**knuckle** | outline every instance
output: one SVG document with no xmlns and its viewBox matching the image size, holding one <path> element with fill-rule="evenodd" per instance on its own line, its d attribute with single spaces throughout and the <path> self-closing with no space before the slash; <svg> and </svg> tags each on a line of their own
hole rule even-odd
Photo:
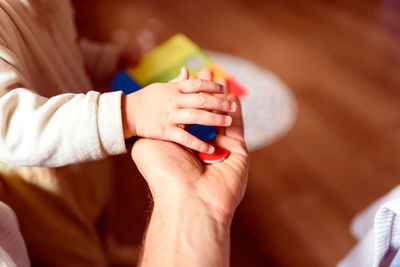
<svg viewBox="0 0 400 267">
<path fill-rule="evenodd" d="M 198 96 L 198 103 L 200 107 L 204 107 L 206 103 L 206 97 L 204 93 L 199 93 Z"/>
<path fill-rule="evenodd" d="M 199 115 L 197 111 L 194 110 L 189 112 L 189 116 L 190 120 L 195 121 L 197 120 Z"/>
<path fill-rule="evenodd" d="M 230 106 L 230 102 L 226 100 L 222 100 L 222 107 L 224 110 L 228 110 Z"/>
<path fill-rule="evenodd" d="M 191 141 L 189 137 L 188 136 L 188 135 L 182 133 L 180 134 L 181 136 L 182 144 L 186 146 L 189 146 L 191 143 Z"/>
<path fill-rule="evenodd" d="M 192 82 L 192 86 L 197 89 L 198 88 L 200 88 L 202 83 L 201 80 L 197 79 L 193 79 Z"/>
</svg>

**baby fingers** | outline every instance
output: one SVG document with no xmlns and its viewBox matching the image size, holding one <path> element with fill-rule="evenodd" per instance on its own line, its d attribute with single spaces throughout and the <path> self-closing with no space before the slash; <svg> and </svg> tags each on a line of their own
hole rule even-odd
<svg viewBox="0 0 400 267">
<path fill-rule="evenodd" d="M 226 127 L 231 126 L 232 120 L 231 116 L 224 115 L 202 110 L 194 109 L 178 109 L 172 116 L 172 121 L 176 124 L 196 124 L 212 126 Z"/>
<path fill-rule="evenodd" d="M 237 107 L 235 102 L 222 98 L 214 96 L 210 94 L 202 93 L 197 94 L 184 94 L 180 96 L 179 103 L 179 107 L 186 108 L 203 109 L 219 111 L 224 112 L 235 112 Z"/>
<path fill-rule="evenodd" d="M 221 94 L 225 92 L 225 88 L 221 85 L 215 82 L 210 81 L 206 80 L 196 79 L 189 79 L 178 83 L 179 90 L 183 93 L 196 93 L 200 92 L 217 93 Z"/>
<path fill-rule="evenodd" d="M 197 151 L 210 154 L 214 152 L 214 147 L 211 145 L 206 143 L 195 137 L 186 131 L 178 127 L 175 127 L 169 131 L 169 140 L 177 143 L 184 146 Z"/>
</svg>

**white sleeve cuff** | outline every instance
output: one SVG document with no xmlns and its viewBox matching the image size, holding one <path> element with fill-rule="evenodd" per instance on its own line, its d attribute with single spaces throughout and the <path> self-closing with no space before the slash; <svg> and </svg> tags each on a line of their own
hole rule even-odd
<svg viewBox="0 0 400 267">
<path fill-rule="evenodd" d="M 100 139 L 101 144 L 105 152 L 109 155 L 116 155 L 121 154 L 127 152 L 123 133 L 121 110 L 121 99 L 122 91 L 115 92 L 105 93 L 100 96 L 98 104 L 98 127 Z"/>
</svg>

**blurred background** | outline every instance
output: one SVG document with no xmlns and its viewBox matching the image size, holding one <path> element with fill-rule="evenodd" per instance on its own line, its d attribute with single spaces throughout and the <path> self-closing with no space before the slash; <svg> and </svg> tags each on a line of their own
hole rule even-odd
<svg viewBox="0 0 400 267">
<path fill-rule="evenodd" d="M 98 41 L 122 40 L 141 56 L 149 42 L 158 44 L 176 33 L 184 33 L 202 48 L 231 54 L 248 60 L 274 73 L 290 88 L 298 103 L 298 118 L 293 128 L 285 138 L 271 145 L 250 153 L 251 165 L 247 193 L 235 216 L 232 227 L 232 266 L 333 266 L 356 244 L 349 231 L 351 219 L 376 199 L 399 184 L 400 174 L 400 2 L 393 0 L 372 1 L 286 0 L 277 1 L 269 0 L 196 1 L 180 0 L 171 1 L 87 0 L 75 2 L 78 26 L 81 34 Z M 118 176 L 115 189 L 116 195 L 110 214 L 110 222 L 119 240 L 127 244 L 140 244 L 149 214 L 149 199 L 146 186 L 127 155 L 116 158 Z"/>
</svg>

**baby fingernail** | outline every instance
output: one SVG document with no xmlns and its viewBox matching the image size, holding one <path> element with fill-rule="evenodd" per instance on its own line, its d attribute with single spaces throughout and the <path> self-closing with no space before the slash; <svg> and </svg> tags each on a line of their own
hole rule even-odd
<svg viewBox="0 0 400 267">
<path fill-rule="evenodd" d="M 225 119 L 225 124 L 229 126 L 231 124 L 232 120 L 233 119 L 229 116 L 226 116 Z"/>
<path fill-rule="evenodd" d="M 210 146 L 207 152 L 209 154 L 210 154 L 214 153 L 214 149 L 215 150 L 213 146 Z"/>
<path fill-rule="evenodd" d="M 231 105 L 231 111 L 234 112 L 236 111 L 237 107 L 236 103 L 234 101 Z"/>
</svg>

